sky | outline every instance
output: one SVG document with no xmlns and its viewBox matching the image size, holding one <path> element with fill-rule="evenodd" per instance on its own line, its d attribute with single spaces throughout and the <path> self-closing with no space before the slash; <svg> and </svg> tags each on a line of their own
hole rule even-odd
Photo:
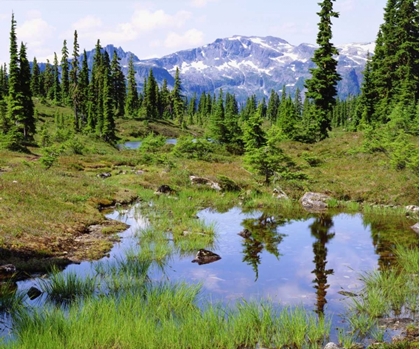
<svg viewBox="0 0 420 349">
<path fill-rule="evenodd" d="M 52 61 L 55 51 L 60 59 L 64 39 L 71 55 L 73 49 L 74 31 L 77 30 L 80 52 L 92 50 L 99 38 L 102 47 L 111 44 L 133 53 L 141 59 L 160 57 L 178 51 L 197 47 L 214 42 L 218 38 L 226 38 L 234 35 L 253 36 L 273 36 L 281 38 L 293 45 L 304 43 L 316 44 L 319 4 L 320 0 L 170 0 L 136 1 L 125 0 L 113 1 L 91 0 L 46 0 L 42 1 L 22 0 L 0 0 L 0 62 L 9 62 L 9 52 L 11 20 L 12 12 L 15 16 L 18 47 L 22 41 L 27 45 L 27 54 L 29 61 L 36 57 L 39 62 Z M 375 40 L 383 17 L 386 0 L 335 0 L 333 9 L 340 13 L 339 19 L 333 19 L 333 35 L 332 42 L 336 45 L 371 42 Z"/>
</svg>

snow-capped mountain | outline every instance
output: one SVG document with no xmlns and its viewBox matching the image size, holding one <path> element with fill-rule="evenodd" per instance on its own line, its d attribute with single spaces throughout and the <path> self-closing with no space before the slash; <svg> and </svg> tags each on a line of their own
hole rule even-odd
<svg viewBox="0 0 420 349">
<path fill-rule="evenodd" d="M 180 68 L 180 74 L 183 90 L 186 95 L 192 95 L 195 91 L 198 95 L 203 92 L 217 93 L 221 87 L 224 92 L 230 92 L 235 94 L 238 100 L 243 100 L 254 93 L 258 97 L 269 96 L 271 89 L 280 92 L 285 84 L 288 91 L 292 93 L 298 88 L 302 91 L 304 87 L 304 81 L 311 76 L 309 70 L 315 66 L 311 59 L 317 46 L 305 43 L 295 46 L 282 39 L 270 36 L 266 37 L 236 36 L 217 40 L 212 43 L 193 49 L 180 51 L 160 58 L 141 60 L 133 55 L 133 59 L 136 71 L 136 79 L 140 90 L 150 69 L 153 69 L 154 76 L 160 84 L 165 78 L 171 88 L 176 67 Z M 342 78 L 338 85 L 338 93 L 341 98 L 359 93 L 362 80 L 362 74 L 367 58 L 367 52 L 373 53 L 375 43 L 349 44 L 337 46 L 339 51 L 338 62 L 338 71 Z M 105 49 L 112 55 L 113 49 L 117 50 L 124 72 L 127 72 L 128 59 L 131 54 L 109 44 Z"/>
</svg>

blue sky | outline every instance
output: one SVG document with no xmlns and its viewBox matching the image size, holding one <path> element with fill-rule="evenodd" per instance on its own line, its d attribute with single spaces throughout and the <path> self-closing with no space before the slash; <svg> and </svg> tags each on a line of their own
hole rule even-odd
<svg viewBox="0 0 420 349">
<path fill-rule="evenodd" d="M 59 57 L 65 38 L 70 52 L 72 51 L 74 29 L 78 32 L 80 51 L 92 49 L 99 38 L 102 45 L 113 44 L 137 55 L 140 59 L 163 56 L 181 50 L 200 46 L 212 42 L 218 38 L 223 38 L 235 35 L 256 36 L 277 36 L 294 45 L 302 43 L 316 43 L 319 4 L 320 0 L 167 0 L 144 1 L 54 0 L 35 1 L 27 0 L 0 0 L 0 62 L 9 62 L 9 39 L 11 15 L 13 11 L 17 22 L 17 33 L 19 45 L 21 41 L 27 44 L 28 59 L 32 60 L 34 56 L 40 61 L 51 60 L 55 51 Z M 383 14 L 386 0 L 335 0 L 334 9 L 340 13 L 340 19 L 333 19 L 333 43 L 337 45 L 356 42 L 361 43 L 374 41 L 380 25 L 383 21 Z"/>
</svg>

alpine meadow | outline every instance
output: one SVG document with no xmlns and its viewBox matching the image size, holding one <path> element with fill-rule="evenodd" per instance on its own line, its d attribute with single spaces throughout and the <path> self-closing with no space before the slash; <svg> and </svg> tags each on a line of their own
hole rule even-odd
<svg viewBox="0 0 420 349">
<path fill-rule="evenodd" d="M 317 32 L 312 34 L 315 45 L 299 45 L 295 52 L 286 41 L 272 37 L 234 36 L 194 49 L 140 61 L 134 54 L 97 41 L 95 47 L 82 48 L 77 28 L 47 60 L 28 56 L 28 48 L 38 42 L 19 42 L 19 13 L 11 13 L 10 30 L 9 61 L 0 66 L 0 313 L 0 348 L 197 348 L 277 348 L 374 349 L 418 348 L 419 272 L 418 241 L 419 189 L 419 5 L 417 0 L 387 0 L 374 44 L 361 59 L 359 49 L 334 45 L 334 24 L 341 20 L 334 0 L 319 0 Z M 352 253 L 336 252 L 334 243 L 357 244 L 357 229 L 366 233 L 371 257 L 359 244 Z M 310 303 L 291 286 L 294 277 L 309 285 Z M 235 250 L 240 264 L 252 275 L 246 281 L 229 253 Z M 228 230 L 237 215 L 241 217 L 241 231 L 232 235 Z M 304 275 L 302 255 L 312 255 L 310 275 Z M 215 272 L 225 264 L 235 281 Z M 308 62 L 297 60 L 297 52 L 312 54 Z M 290 64 L 281 71 L 269 64 L 284 63 Z M 267 59 L 259 66 L 257 52 Z M 307 231 L 308 241 L 296 237 Z M 246 293 L 258 284 L 258 293 Z M 301 303 L 288 303 L 295 295 Z M 342 277 L 338 288 L 333 277 Z M 248 60 L 239 63 L 238 53 Z M 272 296 L 275 288 L 281 301 Z M 296 267 L 291 277 L 286 270 Z M 290 267 L 285 262 L 294 257 Z M 353 264 L 342 261 L 349 257 Z"/>
</svg>

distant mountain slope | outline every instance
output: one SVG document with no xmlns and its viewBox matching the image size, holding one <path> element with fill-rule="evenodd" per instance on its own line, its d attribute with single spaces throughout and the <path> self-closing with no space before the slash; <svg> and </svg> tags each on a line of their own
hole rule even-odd
<svg viewBox="0 0 420 349">
<path fill-rule="evenodd" d="M 186 95 L 204 92 L 216 93 L 221 87 L 226 92 L 235 93 L 238 100 L 243 100 L 251 94 L 255 94 L 260 98 L 264 96 L 269 96 L 271 89 L 280 92 L 284 84 L 292 94 L 298 88 L 303 91 L 305 79 L 310 77 L 309 69 L 315 66 L 311 60 L 316 46 L 309 44 L 302 44 L 294 46 L 282 39 L 270 36 L 262 37 L 233 36 L 225 39 L 218 39 L 212 43 L 193 49 L 180 51 L 160 58 L 141 60 L 133 54 L 133 60 L 135 64 L 137 82 L 140 89 L 150 69 L 153 69 L 154 75 L 160 85 L 165 78 L 171 88 L 173 81 L 173 76 L 177 67 L 179 67 L 183 90 Z M 374 52 L 374 42 L 364 44 L 349 44 L 337 46 L 340 53 L 338 57 L 338 71 L 342 78 L 338 85 L 338 93 L 341 98 L 359 93 L 362 80 L 362 74 L 366 61 L 367 52 Z M 117 50 L 124 72 L 127 72 L 128 59 L 131 54 L 113 46 L 109 45 L 104 48 L 112 57 L 113 49 Z M 89 61 L 93 59 L 94 49 L 88 53 Z"/>
</svg>

